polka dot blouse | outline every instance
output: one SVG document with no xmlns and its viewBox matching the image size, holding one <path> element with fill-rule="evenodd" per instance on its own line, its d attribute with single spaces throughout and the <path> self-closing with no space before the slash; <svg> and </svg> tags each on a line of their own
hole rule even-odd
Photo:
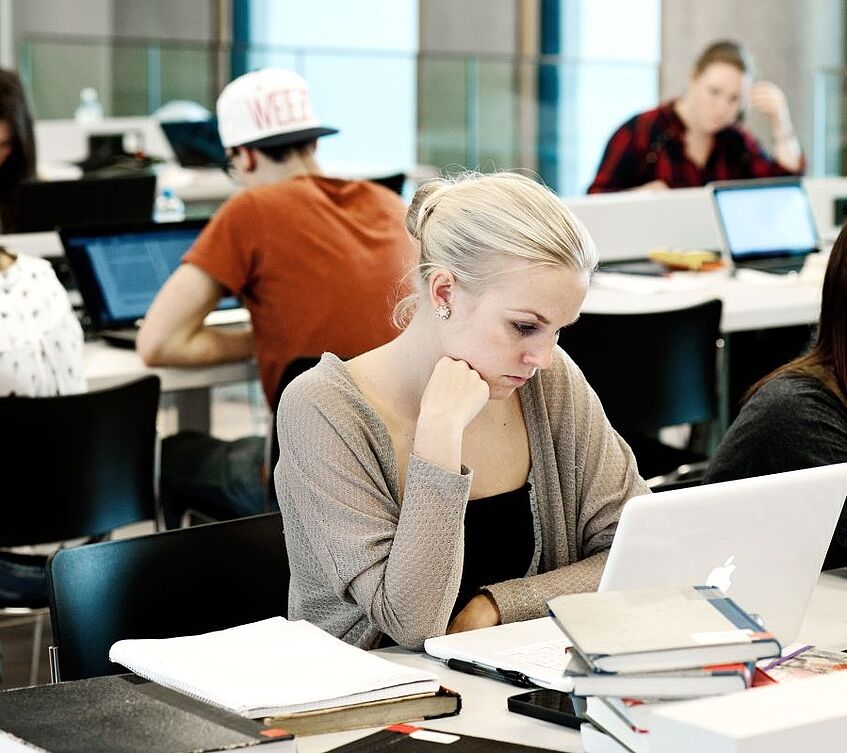
<svg viewBox="0 0 847 753">
<path fill-rule="evenodd" d="M 49 263 L 43 259 L 20 255 L 14 263 L 0 274 L 0 395 L 48 396 L 84 392 L 86 388 L 83 366 L 83 337 L 81 328 L 69 302 L 66 292 L 56 277 Z"/>
</svg>

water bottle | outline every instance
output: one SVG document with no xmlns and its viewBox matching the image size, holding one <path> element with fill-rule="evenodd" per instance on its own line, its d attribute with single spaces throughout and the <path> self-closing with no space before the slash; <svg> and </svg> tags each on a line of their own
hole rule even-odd
<svg viewBox="0 0 847 753">
<path fill-rule="evenodd" d="M 172 188 L 164 188 L 156 198 L 154 208 L 154 221 L 159 222 L 178 222 L 185 219 L 185 204 L 174 192 Z"/>
<path fill-rule="evenodd" d="M 80 91 L 80 100 L 75 112 L 75 119 L 78 124 L 91 124 L 101 121 L 103 117 L 103 109 L 98 96 L 97 90 L 91 87 L 86 87 Z"/>
</svg>

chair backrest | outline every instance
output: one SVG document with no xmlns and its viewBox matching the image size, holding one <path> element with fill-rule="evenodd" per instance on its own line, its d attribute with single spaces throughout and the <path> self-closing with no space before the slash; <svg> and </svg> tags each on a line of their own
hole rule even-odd
<svg viewBox="0 0 847 753">
<path fill-rule="evenodd" d="M 128 638 L 164 638 L 208 632 L 287 613 L 289 567 L 279 512 L 56 551 L 47 561 L 48 591 L 54 643 L 58 648 L 58 667 L 62 681 L 116 673 L 126 671 L 108 661 L 108 649 L 117 640 Z"/>
<path fill-rule="evenodd" d="M 583 313 L 575 324 L 562 331 L 558 341 L 579 366 L 598 395 L 613 426 L 625 435 L 629 432 L 654 436 L 660 427 L 713 420 L 718 414 L 717 357 L 722 305 L 721 300 L 712 300 L 687 308 L 645 313 L 617 314 Z"/>
<path fill-rule="evenodd" d="M 80 394 L 52 397 L 0 397 L 0 456 L 9 472 L 5 474 L 3 502 L 0 512 L 0 546 L 42 543 L 103 534 L 120 526 L 155 517 L 154 477 L 159 378 L 151 376 L 115 388 Z"/>
<path fill-rule="evenodd" d="M 275 506 L 277 501 L 274 479 L 274 471 L 279 459 L 279 450 L 277 420 L 277 415 L 279 403 L 283 390 L 299 375 L 316 365 L 320 361 L 320 356 L 301 356 L 288 363 L 279 381 L 272 406 L 271 427 L 267 457 L 268 461 L 268 492 L 267 497 L 269 507 Z"/>
</svg>

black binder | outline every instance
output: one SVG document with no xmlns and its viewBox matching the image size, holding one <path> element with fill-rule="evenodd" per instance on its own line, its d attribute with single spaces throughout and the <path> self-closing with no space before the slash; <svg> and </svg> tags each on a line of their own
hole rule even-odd
<svg viewBox="0 0 847 753">
<path fill-rule="evenodd" d="M 262 745 L 262 752 L 296 751 L 293 734 L 274 729 L 132 675 L 100 677 L 55 684 L 8 690 L 0 694 L 0 748 L 3 747 L 4 734 L 19 738 L 35 748 L 54 753 L 149 753 L 156 751 L 179 753 L 217 751 Z"/>
</svg>

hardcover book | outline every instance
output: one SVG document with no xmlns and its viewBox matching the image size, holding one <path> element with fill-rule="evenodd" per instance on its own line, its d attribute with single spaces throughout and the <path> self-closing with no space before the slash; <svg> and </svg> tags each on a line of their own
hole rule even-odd
<svg viewBox="0 0 847 753">
<path fill-rule="evenodd" d="M 619 698 L 636 698 L 642 700 L 669 700 L 723 694 L 746 689 L 753 684 L 753 665 L 740 663 L 654 672 L 639 672 L 615 674 L 594 672 L 575 652 L 565 674 L 573 680 L 573 693 L 578 696 L 613 696 Z"/>
<path fill-rule="evenodd" d="M 780 655 L 781 647 L 776 638 L 761 626 L 737 604 L 717 588 L 705 586 L 566 594 L 550 600 L 548 605 L 556 623 L 571 639 L 574 649 L 595 673 L 653 672 L 718 664 L 745 663 Z"/>
<path fill-rule="evenodd" d="M 412 725 L 398 724 L 333 749 L 333 753 L 380 753 L 384 751 L 395 753 L 450 753 L 542 753 L 545 749 L 467 735 L 461 735 L 422 728 Z"/>
<path fill-rule="evenodd" d="M 458 714 L 461 709 L 461 698 L 459 694 L 442 687 L 438 692 L 408 696 L 402 698 L 368 702 L 360 704 L 269 717 L 264 720 L 266 724 L 282 727 L 298 736 L 304 736 L 338 731 L 377 727 L 400 723 L 435 719 Z"/>
</svg>

